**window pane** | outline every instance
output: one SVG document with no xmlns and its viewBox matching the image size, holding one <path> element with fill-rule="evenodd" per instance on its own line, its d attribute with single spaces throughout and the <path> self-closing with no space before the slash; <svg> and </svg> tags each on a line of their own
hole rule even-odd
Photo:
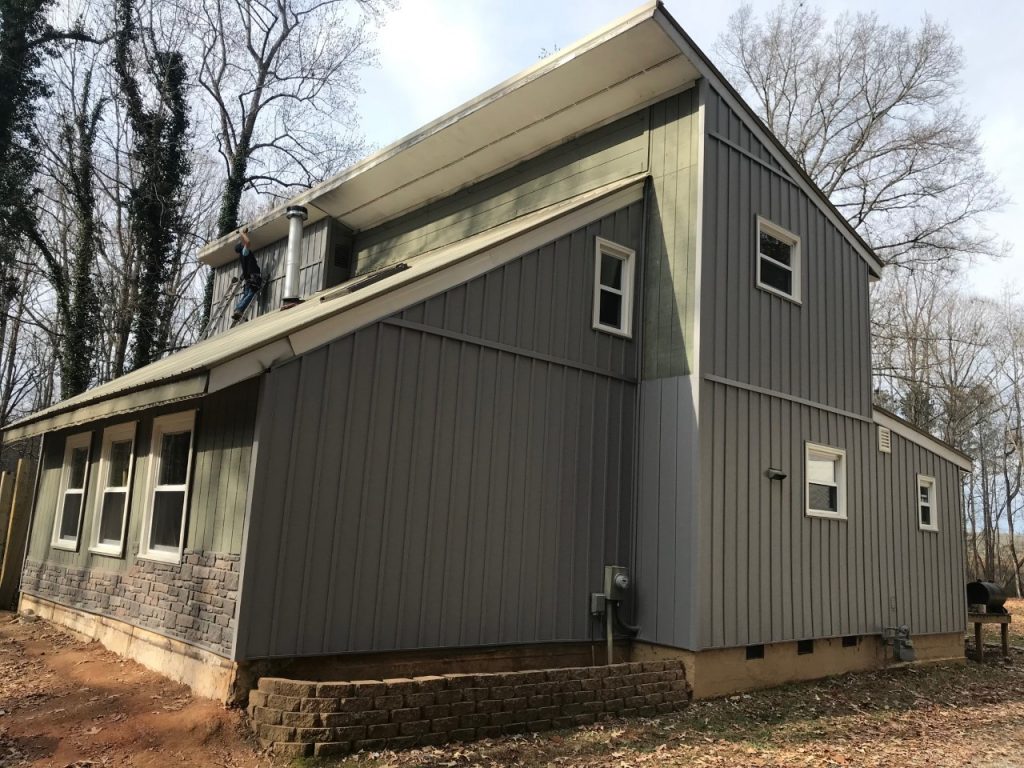
<svg viewBox="0 0 1024 768">
<path fill-rule="evenodd" d="M 62 539 L 68 539 L 77 540 L 78 534 L 79 515 L 82 497 L 82 495 L 77 493 L 65 493 L 61 513 L 61 519 L 59 531 L 59 537 Z"/>
<path fill-rule="evenodd" d="M 599 310 L 599 321 L 603 325 L 621 329 L 623 325 L 622 320 L 622 296 L 605 291 L 601 291 L 599 299 L 600 303 Z"/>
<path fill-rule="evenodd" d="M 923 485 L 919 487 L 920 502 L 927 503 L 930 501 L 929 497 L 929 493 L 930 489 L 927 485 Z"/>
<path fill-rule="evenodd" d="M 921 524 L 927 526 L 931 526 L 931 513 L 930 506 L 926 505 L 920 505 L 920 516 Z"/>
<path fill-rule="evenodd" d="M 111 444 L 107 482 L 107 487 L 123 487 L 127 485 L 132 452 L 132 441 L 116 441 Z"/>
<path fill-rule="evenodd" d="M 81 447 L 72 449 L 70 460 L 68 488 L 79 489 L 84 488 L 88 453 L 88 446 Z"/>
<path fill-rule="evenodd" d="M 602 252 L 601 265 L 601 275 L 600 280 L 601 284 L 607 286 L 620 290 L 622 289 L 622 271 L 624 262 L 620 259 Z"/>
<path fill-rule="evenodd" d="M 832 484 L 836 484 L 836 461 L 833 459 L 827 459 L 815 458 L 813 455 L 808 458 L 808 477 L 809 481 L 819 483 Z"/>
<path fill-rule="evenodd" d="M 838 491 L 836 486 L 816 484 L 812 482 L 809 486 L 809 507 L 814 510 L 838 512 Z"/>
<path fill-rule="evenodd" d="M 181 528 L 185 491 L 156 491 L 155 495 L 152 518 L 150 544 L 151 548 L 171 548 L 177 550 L 180 544 Z"/>
<path fill-rule="evenodd" d="M 191 432 L 169 433 L 162 435 L 159 480 L 158 485 L 182 485 L 186 483 L 188 464 L 188 457 Z"/>
<path fill-rule="evenodd" d="M 788 266 L 791 266 L 791 246 L 776 238 L 762 231 L 760 234 L 760 253 Z"/>
<path fill-rule="evenodd" d="M 760 280 L 762 284 L 769 286 L 788 295 L 792 295 L 792 273 L 787 269 L 774 264 L 764 259 L 760 259 Z"/>
<path fill-rule="evenodd" d="M 101 513 L 99 536 L 99 542 L 107 544 L 121 544 L 122 521 L 126 497 L 126 491 L 110 491 L 105 493 Z"/>
</svg>

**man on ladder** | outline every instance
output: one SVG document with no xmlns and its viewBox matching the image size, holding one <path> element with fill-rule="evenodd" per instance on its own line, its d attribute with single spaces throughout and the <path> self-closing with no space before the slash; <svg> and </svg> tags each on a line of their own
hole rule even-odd
<svg viewBox="0 0 1024 768">
<path fill-rule="evenodd" d="M 250 240 L 246 230 L 241 230 L 240 235 L 242 242 L 235 245 L 235 250 L 239 255 L 242 274 L 243 286 L 242 291 L 232 316 L 232 326 L 240 323 L 247 309 L 262 287 L 263 279 L 260 267 L 250 249 Z"/>
</svg>

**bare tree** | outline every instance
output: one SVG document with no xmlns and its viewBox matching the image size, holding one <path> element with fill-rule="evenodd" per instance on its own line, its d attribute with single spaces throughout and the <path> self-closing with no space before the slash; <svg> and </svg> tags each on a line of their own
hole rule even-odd
<svg viewBox="0 0 1024 768">
<path fill-rule="evenodd" d="M 373 31 L 383 12 L 396 4 L 389 0 L 183 0 L 189 2 L 199 66 L 198 80 L 207 97 L 205 106 L 217 128 L 217 145 L 225 173 L 216 232 L 220 236 L 237 229 L 243 194 L 247 189 L 260 194 L 278 195 L 314 183 L 350 164 L 366 150 L 357 130 L 358 71 L 374 62 Z M 208 316 L 212 287 L 212 273 L 208 278 L 204 314 Z"/>
<path fill-rule="evenodd" d="M 746 4 L 731 16 L 716 48 L 726 74 L 751 98 L 768 125 L 830 199 L 887 263 L 902 265 L 949 262 L 1002 253 L 1002 248 L 984 228 L 982 216 L 1003 204 L 1004 196 L 982 161 L 977 121 L 968 116 L 959 98 L 963 57 L 948 28 L 926 17 L 916 30 L 888 26 L 871 13 L 842 14 L 829 26 L 821 11 L 799 0 L 786 0 L 760 20 Z"/>
</svg>

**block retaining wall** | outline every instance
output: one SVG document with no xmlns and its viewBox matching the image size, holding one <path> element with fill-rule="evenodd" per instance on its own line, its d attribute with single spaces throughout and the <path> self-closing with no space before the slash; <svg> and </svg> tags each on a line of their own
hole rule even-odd
<svg viewBox="0 0 1024 768">
<path fill-rule="evenodd" d="M 582 725 L 617 716 L 651 716 L 682 709 L 692 698 L 681 661 L 650 661 L 603 666 L 481 674 L 458 674 L 368 681 L 322 682 L 300 681 L 264 677 L 249 695 L 250 725 L 264 746 L 272 747 L 276 753 L 297 756 L 331 756 L 362 750 L 399 749 Z"/>
<path fill-rule="evenodd" d="M 27 559 L 23 568 L 22 591 L 63 605 L 122 620 L 170 637 L 190 642 L 224 656 L 229 656 L 233 636 L 240 571 L 239 555 L 196 551 L 185 549 L 180 565 L 137 559 L 122 573 L 59 565 Z"/>
</svg>

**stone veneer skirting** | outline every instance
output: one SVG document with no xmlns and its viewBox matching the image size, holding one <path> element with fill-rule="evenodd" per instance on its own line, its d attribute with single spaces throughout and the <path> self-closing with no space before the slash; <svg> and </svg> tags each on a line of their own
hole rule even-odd
<svg viewBox="0 0 1024 768">
<path fill-rule="evenodd" d="M 121 620 L 172 638 L 192 643 L 224 656 L 230 655 L 237 610 L 240 564 L 238 555 L 185 550 L 180 565 L 137 559 L 123 573 L 85 568 L 69 568 L 54 563 L 26 560 L 22 580 L 22 591 L 70 607 Z"/>
<path fill-rule="evenodd" d="M 376 681 L 326 682 L 297 681 L 264 677 L 249 695 L 250 724 L 262 743 L 280 754 L 330 756 L 361 750 L 398 749 L 581 725 L 617 716 L 650 716 L 686 707 L 691 696 L 681 661 L 648 661 L 602 666 L 481 674 L 456 674 Z"/>
</svg>

